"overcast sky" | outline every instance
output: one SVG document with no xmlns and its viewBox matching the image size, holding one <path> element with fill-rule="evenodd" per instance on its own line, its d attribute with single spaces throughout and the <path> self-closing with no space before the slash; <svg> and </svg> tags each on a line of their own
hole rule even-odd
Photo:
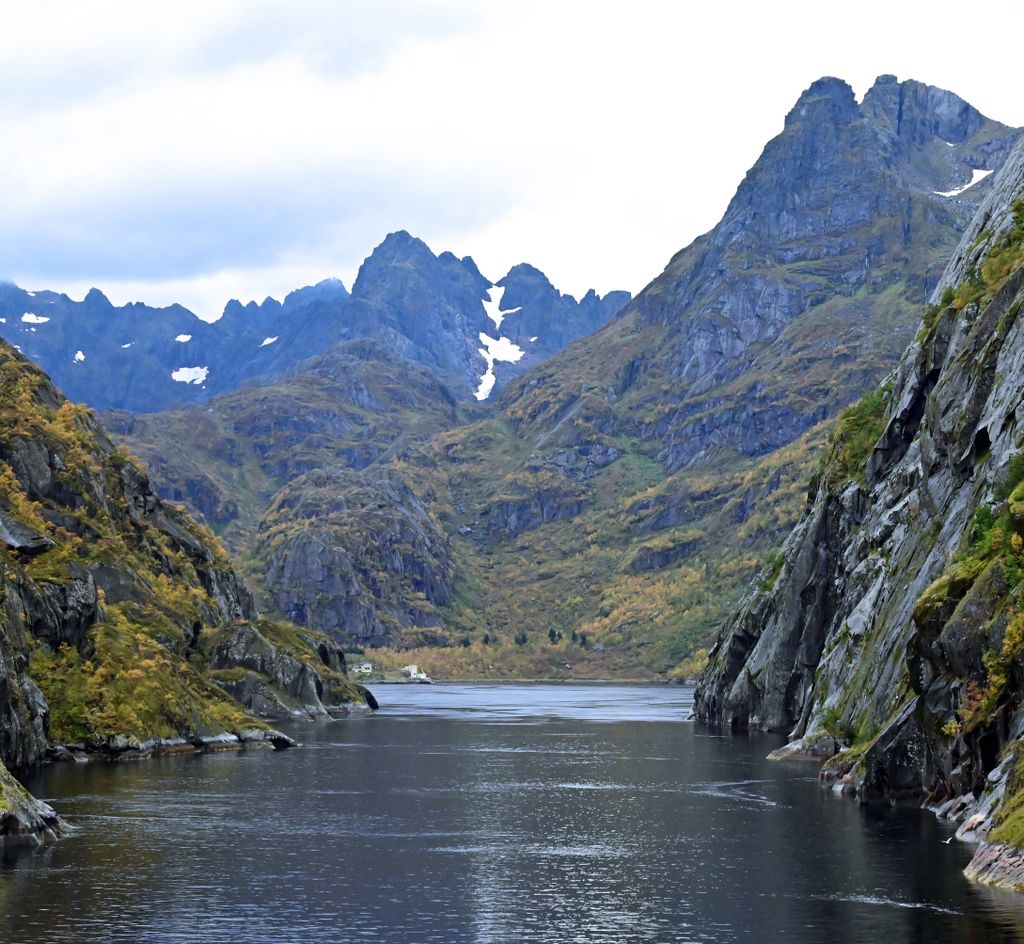
<svg viewBox="0 0 1024 944">
<path fill-rule="evenodd" d="M 718 3 L 491 0 L 331 0 L 130 2 L 5 2 L 0 35 L 0 276 L 30 289 L 52 288 L 79 297 L 94 284 L 116 301 L 182 302 L 202 317 L 216 318 L 229 297 L 262 299 L 334 275 L 351 285 L 360 262 L 389 231 L 406 228 L 436 250 L 472 255 L 492 281 L 522 260 L 536 264 L 565 292 L 640 290 L 682 246 L 716 223 L 742 177 L 802 90 L 822 74 L 840 75 L 861 95 L 877 74 L 889 72 L 949 88 L 998 121 L 1024 126 L 1017 31 L 999 26 L 1016 4 L 987 3 L 977 16 L 961 3 Z M 982 51 L 972 51 L 973 36 L 984 36 Z"/>
</svg>

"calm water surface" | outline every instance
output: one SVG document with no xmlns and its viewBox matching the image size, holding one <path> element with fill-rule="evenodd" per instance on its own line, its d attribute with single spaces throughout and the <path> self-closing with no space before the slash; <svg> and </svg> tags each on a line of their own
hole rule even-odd
<svg viewBox="0 0 1024 944">
<path fill-rule="evenodd" d="M 58 808 L 75 827 L 72 839 L 40 852 L 6 853 L 0 861 L 0 942 L 45 942 L 442 942 L 872 942 L 1024 942 L 1024 897 L 973 886 L 959 874 L 971 853 L 930 815 L 910 808 L 863 807 L 820 790 L 813 769 L 763 760 L 779 738 L 722 734 L 683 721 L 693 695 L 667 686 L 468 685 L 380 686 L 378 716 L 288 728 L 306 744 L 301 750 L 170 758 L 135 764 L 50 767 L 29 784 Z"/>
</svg>

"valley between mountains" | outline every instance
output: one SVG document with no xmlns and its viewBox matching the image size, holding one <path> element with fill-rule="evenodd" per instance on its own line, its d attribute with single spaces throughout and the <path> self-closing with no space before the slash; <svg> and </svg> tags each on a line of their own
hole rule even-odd
<svg viewBox="0 0 1024 944">
<path fill-rule="evenodd" d="M 351 291 L 330 281 L 257 306 L 231 303 L 213 326 L 136 309 L 93 312 L 96 297 L 76 307 L 55 299 L 51 319 L 22 342 L 67 390 L 99 409 L 106 427 L 148 466 L 160 493 L 199 514 L 234 553 L 262 609 L 325 632 L 389 665 L 415 661 L 442 677 L 658 677 L 696 674 L 721 622 L 796 522 L 836 413 L 884 379 L 911 340 L 945 263 L 1016 139 L 1016 132 L 986 118 L 950 92 L 882 76 L 859 104 L 844 81 L 824 78 L 805 91 L 745 178 L 717 227 L 685 249 L 638 295 L 566 297 L 526 263 L 491 283 L 470 259 L 433 251 L 409 233 L 391 234 L 366 260 Z M 481 338 L 496 338 L 517 361 L 494 361 L 495 389 L 478 401 L 489 353 Z M 107 384 L 109 357 L 141 363 L 116 392 Z M 38 295 L 7 304 L 9 326 L 20 308 L 48 310 Z M 99 320 L 94 352 L 73 328 Z M 205 371 L 203 383 L 172 381 L 181 367 Z"/>
<path fill-rule="evenodd" d="M 201 748 L 217 741 L 287 746 L 273 719 L 367 710 L 374 697 L 346 677 L 346 651 L 393 670 L 412 661 L 439 678 L 700 678 L 696 712 L 701 721 L 789 732 L 787 755 L 826 758 L 825 774 L 847 793 L 925 799 L 981 844 L 974 873 L 1011 884 L 1023 883 L 1018 762 L 1021 733 L 1024 443 L 1019 428 L 1021 266 L 1024 262 L 1024 159 L 1019 131 L 986 117 L 950 91 L 882 75 L 859 102 L 845 81 L 823 77 L 803 93 L 738 187 L 718 226 L 678 252 L 640 293 L 565 295 L 527 262 L 492 281 L 472 261 L 393 232 L 368 256 L 350 290 L 332 278 L 261 304 L 232 302 L 212 325 L 179 308 L 115 307 L 96 289 L 79 302 L 46 290 L 0 285 L 1 384 L 0 491 L 4 622 L 0 640 L 0 757 L 16 769 L 55 755 Z M 0 769 L 2 832 L 36 837 L 60 834 L 61 820 Z"/>
</svg>

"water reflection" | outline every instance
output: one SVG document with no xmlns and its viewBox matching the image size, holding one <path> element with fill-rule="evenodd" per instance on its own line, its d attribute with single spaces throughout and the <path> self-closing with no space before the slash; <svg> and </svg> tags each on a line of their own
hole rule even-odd
<svg viewBox="0 0 1024 944">
<path fill-rule="evenodd" d="M 914 809 L 860 806 L 821 791 L 808 768 L 764 761 L 778 738 L 728 736 L 683 723 L 691 695 L 684 689 L 628 686 L 474 686 L 382 687 L 380 716 L 291 729 L 306 745 L 301 751 L 167 759 L 133 766 L 51 768 L 31 785 L 71 819 L 76 835 L 58 848 L 4 857 L 0 866 L 0 940 L 24 942 L 281 942 L 332 941 L 443 942 L 864 942 L 1024 941 L 1022 897 L 971 886 L 959 874 L 969 855 L 934 818 Z"/>
</svg>

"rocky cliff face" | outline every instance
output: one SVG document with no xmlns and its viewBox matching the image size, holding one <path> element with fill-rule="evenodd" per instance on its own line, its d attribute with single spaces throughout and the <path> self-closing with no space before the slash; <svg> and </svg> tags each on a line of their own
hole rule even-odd
<svg viewBox="0 0 1024 944">
<path fill-rule="evenodd" d="M 863 795 L 926 797 L 944 813 L 963 820 L 961 835 L 988 835 L 1002 846 L 984 851 L 975 874 L 999 877 L 1000 848 L 1022 845 L 1019 756 L 1024 725 L 1024 619 L 1020 603 L 1024 566 L 1024 430 L 1020 408 L 1024 398 L 1024 147 L 1019 147 L 997 177 L 940 281 L 917 337 L 885 385 L 841 417 L 823 468 L 811 486 L 805 515 L 786 543 L 779 568 L 765 575 L 724 629 L 699 688 L 695 713 L 702 720 L 788 731 L 801 748 L 844 747 L 826 766 L 827 773 Z"/>
<path fill-rule="evenodd" d="M 158 499 L 145 473 L 102 432 L 88 411 L 61 398 L 41 371 L 0 341 L 0 763 L 22 768 L 42 760 L 57 745 L 108 753 L 154 749 L 162 741 L 200 743 L 208 737 L 284 742 L 215 685 L 207 669 L 211 659 L 218 669 L 238 668 L 219 647 L 224 636 L 241 636 L 257 617 L 252 599 L 212 535 L 181 510 Z M 278 648 L 287 647 L 292 662 L 299 659 L 322 685 L 308 711 L 365 700 L 360 690 L 346 681 L 336 648 L 320 635 L 315 645 L 293 643 L 286 626 L 272 626 L 262 630 Z M 293 691 L 293 668 L 282 657 L 260 676 L 266 687 L 289 695 L 292 708 L 305 691 Z M 10 809 L 31 810 L 4 784 L 4 816 Z M 47 817 L 43 809 L 36 820 L 17 817 L 27 833 L 39 833 Z M 18 831 L 7 823 L 0 832 Z"/>
<path fill-rule="evenodd" d="M 948 256 L 990 184 L 960 187 L 1000 167 L 1017 133 L 986 118 L 950 92 L 882 76 L 858 105 L 848 84 L 828 77 L 813 84 L 800 98 L 737 191 L 719 225 L 673 258 L 666 269 L 605 330 L 568 350 L 558 361 L 511 387 L 504 400 L 510 412 L 533 428 L 550 427 L 585 389 L 593 398 L 583 415 L 600 429 L 632 430 L 658 446 L 657 457 L 670 471 L 706 460 L 711 452 L 730 447 L 745 455 L 762 454 L 788 442 L 872 384 L 866 379 L 898 358 Z"/>
<path fill-rule="evenodd" d="M 262 583 L 277 609 L 298 624 L 319 627 L 340 639 L 370 646 L 408 644 L 419 632 L 440 628 L 439 611 L 451 598 L 452 565 L 448 538 L 414 493 L 393 473 L 387 476 L 337 469 L 312 472 L 282 488 L 261 520 L 255 557 L 265 577 Z"/>
</svg>

